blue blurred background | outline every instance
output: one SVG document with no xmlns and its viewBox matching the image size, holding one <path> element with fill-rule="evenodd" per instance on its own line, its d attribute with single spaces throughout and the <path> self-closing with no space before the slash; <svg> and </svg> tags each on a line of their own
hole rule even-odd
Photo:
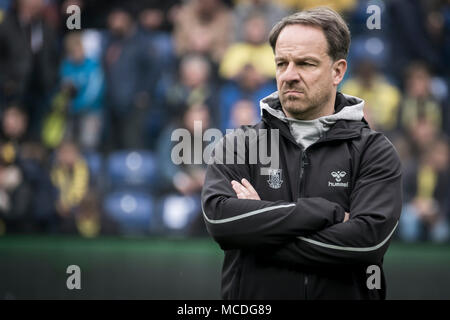
<svg viewBox="0 0 450 320">
<path fill-rule="evenodd" d="M 365 116 L 373 129 L 384 132 L 396 147 L 402 159 L 404 171 L 404 203 L 401 221 L 385 260 L 388 280 L 393 285 L 389 298 L 450 298 L 450 208 L 449 166 L 450 2 L 442 0 L 425 1 L 413 0 L 371 1 L 253 0 L 127 0 L 0 0 L 0 298 L 219 298 L 221 251 L 208 236 L 201 216 L 200 195 L 206 165 L 176 165 L 171 161 L 172 131 L 181 127 L 193 133 L 193 121 L 202 121 L 203 128 L 233 128 L 259 122 L 259 99 L 276 90 L 273 53 L 266 40 L 269 30 L 281 18 L 296 11 L 326 4 L 344 15 L 352 34 L 348 71 L 339 90 L 366 100 Z M 78 264 L 86 271 L 88 287 L 77 293 L 65 289 L 65 268 L 70 264 Z M 71 31 L 66 27 L 67 7 L 74 4 L 81 8 L 81 30 Z M 381 11 L 381 29 L 370 30 L 366 25 L 369 5 L 377 5 Z"/>
</svg>

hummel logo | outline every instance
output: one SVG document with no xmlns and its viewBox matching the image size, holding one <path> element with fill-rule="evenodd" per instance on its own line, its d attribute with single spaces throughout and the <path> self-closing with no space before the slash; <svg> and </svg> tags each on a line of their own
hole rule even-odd
<svg viewBox="0 0 450 320">
<path fill-rule="evenodd" d="M 335 180 L 337 182 L 333 182 L 329 181 L 328 184 L 328 186 L 333 187 L 348 187 L 348 182 L 341 182 L 342 178 L 346 176 L 346 172 L 344 171 L 333 171 L 332 173 L 331 171 L 331 175 Z"/>
<path fill-rule="evenodd" d="M 331 176 L 335 178 L 336 182 L 340 182 L 342 177 L 346 176 L 346 172 L 344 171 L 338 171 L 334 172 L 331 172 Z"/>
</svg>

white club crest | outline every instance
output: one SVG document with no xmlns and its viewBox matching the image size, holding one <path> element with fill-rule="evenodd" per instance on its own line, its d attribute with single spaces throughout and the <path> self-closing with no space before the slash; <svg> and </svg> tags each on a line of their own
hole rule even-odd
<svg viewBox="0 0 450 320">
<path fill-rule="evenodd" d="M 269 169 L 269 178 L 267 181 L 270 187 L 274 189 L 279 189 L 281 186 L 283 182 L 282 177 L 282 169 Z"/>
</svg>

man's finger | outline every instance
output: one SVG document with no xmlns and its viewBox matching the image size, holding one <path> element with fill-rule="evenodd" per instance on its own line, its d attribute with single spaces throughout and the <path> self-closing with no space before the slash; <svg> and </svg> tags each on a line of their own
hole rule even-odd
<svg viewBox="0 0 450 320">
<path fill-rule="evenodd" d="M 243 185 L 247 188 L 248 191 L 249 189 L 249 192 L 257 195 L 257 193 L 253 186 L 251 184 L 247 179 L 243 178 L 241 181 Z"/>
<path fill-rule="evenodd" d="M 235 194 L 241 193 L 241 190 L 238 183 L 234 181 L 234 184 L 232 180 L 232 186 L 233 190 L 237 193 Z"/>
<path fill-rule="evenodd" d="M 349 220 L 349 213 L 345 212 L 345 214 L 343 222 L 345 222 Z"/>
<path fill-rule="evenodd" d="M 243 185 L 239 184 L 239 186 L 241 190 L 241 192 L 245 194 L 246 195 L 250 195 L 250 191 L 245 187 Z"/>
<path fill-rule="evenodd" d="M 233 190 L 235 191 L 239 199 L 240 198 L 247 198 L 247 196 L 250 196 L 250 192 L 243 186 L 238 182 L 234 180 L 230 183 L 232 183 Z"/>
<path fill-rule="evenodd" d="M 258 194 L 251 184 L 245 178 L 241 180 L 244 185 L 243 185 L 235 180 L 232 180 L 231 182 L 233 189 L 237 195 L 238 199 L 249 199 L 260 200 L 260 198 Z"/>
</svg>

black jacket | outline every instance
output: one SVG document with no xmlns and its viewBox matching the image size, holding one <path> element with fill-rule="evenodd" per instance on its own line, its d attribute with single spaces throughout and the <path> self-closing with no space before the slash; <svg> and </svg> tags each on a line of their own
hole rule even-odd
<svg viewBox="0 0 450 320">
<path fill-rule="evenodd" d="M 244 164 L 209 164 L 202 193 L 202 208 L 208 231 L 225 252 L 222 283 L 222 298 L 227 299 L 385 299 L 386 287 L 382 270 L 382 260 L 398 222 L 401 210 L 401 164 L 393 145 L 380 133 L 371 130 L 365 120 L 359 121 L 339 120 L 316 142 L 303 152 L 292 136 L 286 123 L 263 110 L 262 121 L 255 126 L 243 128 L 243 132 L 226 135 L 216 146 L 216 153 L 219 148 L 225 148 L 228 142 L 249 129 L 279 129 L 279 153 L 281 174 L 271 176 L 261 175 L 261 164 L 249 164 L 248 155 Z M 249 179 L 262 201 L 238 199 L 230 184 L 233 179 L 239 181 L 243 178 Z M 369 276 L 366 272 L 369 265 L 378 265 L 381 270 L 381 289 L 368 289 L 366 283 Z M 245 149 L 247 153 L 251 145 L 257 143 L 266 133 L 259 131 L 257 137 L 246 136 Z M 338 92 L 335 105 L 335 113 L 351 102 Z M 342 224 L 345 212 L 350 212 L 350 220 Z M 273 131 L 267 130 L 267 136 L 271 135 Z"/>
<path fill-rule="evenodd" d="M 9 99 L 21 99 L 23 95 L 29 94 L 31 89 L 35 92 L 45 92 L 47 93 L 53 89 L 57 82 L 58 74 L 58 52 L 56 35 L 53 30 L 42 18 L 34 23 L 34 28 L 30 25 L 26 26 L 22 26 L 18 18 L 18 14 L 15 9 L 4 15 L 0 22 L 0 90 L 4 90 L 0 94 L 4 94 Z M 34 29 L 36 34 L 41 34 L 42 40 L 41 47 L 33 53 L 31 47 L 31 35 Z"/>
</svg>

